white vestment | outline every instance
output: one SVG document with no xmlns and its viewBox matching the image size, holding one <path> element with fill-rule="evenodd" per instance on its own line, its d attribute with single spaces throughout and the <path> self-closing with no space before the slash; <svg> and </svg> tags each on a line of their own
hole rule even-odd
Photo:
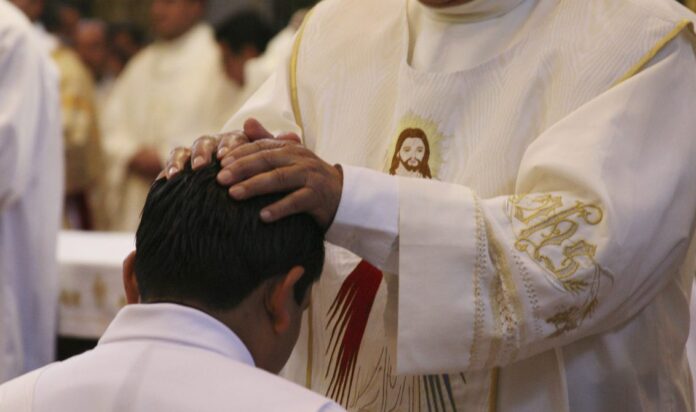
<svg viewBox="0 0 696 412">
<path fill-rule="evenodd" d="M 52 361 L 54 356 L 57 311 L 58 277 L 55 253 L 63 195 L 63 152 L 58 91 L 58 75 L 47 53 L 25 17 L 13 6 L 2 0 L 0 4 L 0 383 Z"/>
<path fill-rule="evenodd" d="M 111 411 L 127 412 L 148 411 L 186 412 L 201 411 L 231 411 L 336 412 L 344 410 L 329 400 L 302 387 L 255 367 L 251 354 L 242 341 L 225 325 L 201 311 L 179 305 L 163 303 L 131 305 L 124 307 L 112 322 L 95 349 L 62 362 L 51 364 L 39 371 L 0 386 L 0 412 L 24 412 L 16 405 L 21 405 L 33 412 Z"/>
<path fill-rule="evenodd" d="M 338 246 L 327 248 L 327 266 L 313 297 L 305 349 L 296 352 L 296 379 L 356 410 L 459 410 L 546 411 L 693 410 L 693 398 L 684 347 L 689 326 L 688 307 L 696 251 L 693 240 L 696 205 L 696 115 L 696 64 L 688 12 L 671 0 L 496 0 L 500 13 L 449 17 L 430 11 L 440 28 L 425 24 L 416 7 L 403 0 L 327 0 L 318 5 L 301 29 L 291 61 L 262 87 L 224 127 L 236 130 L 251 115 L 273 131 L 302 131 L 305 144 L 326 161 L 344 165 L 344 184 L 341 202 L 327 239 Z M 388 176 L 406 164 L 410 148 L 424 149 L 410 166 L 426 179 Z M 467 7 L 485 9 L 487 0 L 476 0 Z M 418 46 L 422 41 L 438 48 L 429 53 Z"/>
<path fill-rule="evenodd" d="M 220 52 L 210 27 L 201 23 L 173 41 L 157 41 L 136 55 L 128 64 L 114 86 L 102 115 L 103 145 L 108 157 L 107 181 L 111 188 L 107 205 L 114 210 L 109 211 L 113 229 L 135 231 L 151 182 L 127 172 L 127 165 L 132 156 L 143 147 L 155 148 L 164 162 L 173 147 L 189 144 L 192 137 L 217 132 L 236 105 L 237 91 L 233 84 L 227 79 L 222 65 Z"/>
</svg>

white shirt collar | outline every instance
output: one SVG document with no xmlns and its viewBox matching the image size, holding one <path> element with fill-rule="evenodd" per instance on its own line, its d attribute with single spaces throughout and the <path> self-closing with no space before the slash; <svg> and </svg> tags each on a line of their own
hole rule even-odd
<svg viewBox="0 0 696 412">
<path fill-rule="evenodd" d="M 102 345 L 132 340 L 151 340 L 168 341 L 181 345 L 191 346 L 212 351 L 254 367 L 254 361 L 249 351 L 239 337 L 224 324 L 207 314 L 201 311 L 181 305 L 165 303 L 154 303 L 152 304 L 136 304 L 128 305 L 120 310 L 99 341 L 98 345 Z"/>
</svg>

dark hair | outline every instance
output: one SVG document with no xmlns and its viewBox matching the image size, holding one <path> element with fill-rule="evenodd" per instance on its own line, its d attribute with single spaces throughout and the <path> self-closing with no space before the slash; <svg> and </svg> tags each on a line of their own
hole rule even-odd
<svg viewBox="0 0 696 412">
<path fill-rule="evenodd" d="M 261 221 L 259 215 L 262 208 L 281 198 L 282 194 L 260 196 L 244 201 L 236 201 L 228 195 L 227 189 L 216 182 L 216 175 L 220 168 L 218 161 L 203 169 L 194 172 L 188 167 L 170 180 L 160 179 L 153 184 L 147 197 L 136 236 L 135 272 L 142 300 L 146 302 L 193 302 L 211 310 L 227 310 L 235 307 L 266 280 L 285 274 L 296 265 L 304 266 L 305 272 L 295 286 L 294 296 L 298 304 L 302 301 L 309 285 L 319 278 L 324 259 L 323 231 L 308 214 L 294 215 L 270 224 Z"/>
<path fill-rule="evenodd" d="M 130 37 L 136 45 L 140 47 L 144 46 L 147 41 L 146 35 L 143 30 L 134 23 L 121 21 L 119 22 L 113 22 L 108 25 L 108 37 L 109 43 L 113 43 L 114 38 L 120 34 L 123 33 Z"/>
<path fill-rule="evenodd" d="M 233 53 L 240 53 L 246 45 L 254 46 L 260 54 L 264 52 L 267 45 L 273 35 L 273 31 L 263 18 L 257 12 L 250 10 L 236 13 L 224 21 L 216 28 L 215 33 L 217 41 L 228 46 Z"/>
</svg>

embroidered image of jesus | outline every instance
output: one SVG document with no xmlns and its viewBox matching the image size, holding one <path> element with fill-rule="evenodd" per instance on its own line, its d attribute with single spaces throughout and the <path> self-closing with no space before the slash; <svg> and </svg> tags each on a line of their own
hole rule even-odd
<svg viewBox="0 0 696 412">
<path fill-rule="evenodd" d="M 407 128 L 399 135 L 389 171 L 389 174 L 394 175 L 413 177 L 418 177 L 432 179 L 432 174 L 429 166 L 430 152 L 430 147 L 426 133 L 421 128 Z"/>
</svg>

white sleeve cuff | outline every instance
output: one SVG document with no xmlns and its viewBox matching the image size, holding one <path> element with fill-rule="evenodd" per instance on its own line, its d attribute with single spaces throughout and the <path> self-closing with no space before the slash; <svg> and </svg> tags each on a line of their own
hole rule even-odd
<svg viewBox="0 0 696 412">
<path fill-rule="evenodd" d="M 337 212 L 333 222 L 326 234 L 326 241 L 347 249 L 356 254 L 380 269 L 391 272 L 396 272 L 398 257 L 398 220 L 399 210 L 398 179 L 394 176 L 361 167 L 342 165 L 343 171 L 343 191 Z"/>
<path fill-rule="evenodd" d="M 469 363 L 469 349 L 472 344 L 476 289 L 474 273 L 483 233 L 474 195 L 471 190 L 464 186 L 423 179 L 401 178 L 399 182 L 400 196 L 400 216 L 397 363 L 397 373 L 415 374 L 453 372 L 467 370 Z"/>
</svg>

